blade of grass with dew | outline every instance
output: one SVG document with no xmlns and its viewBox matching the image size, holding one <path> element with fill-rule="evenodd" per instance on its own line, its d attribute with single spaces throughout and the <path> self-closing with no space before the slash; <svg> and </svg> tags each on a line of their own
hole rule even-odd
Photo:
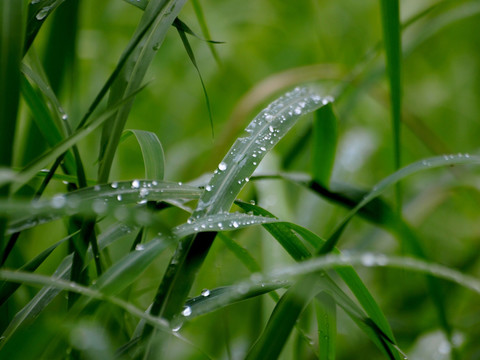
<svg viewBox="0 0 480 360">
<path fill-rule="evenodd" d="M 267 152 L 271 150 L 278 142 L 293 126 L 301 116 L 316 110 L 332 101 L 332 98 L 322 96 L 309 87 L 295 89 L 278 98 L 259 114 L 246 128 L 247 136 L 237 139 L 214 173 L 192 216 L 193 222 L 206 214 L 223 213 L 229 211 L 236 197 Z M 179 245 L 179 249 L 173 256 L 157 293 L 152 311 L 154 315 L 159 315 L 168 319 L 180 312 L 195 278 L 196 274 L 209 250 L 214 238 L 211 234 L 206 234 L 182 239 Z M 186 258 L 195 260 L 188 262 Z"/>
<path fill-rule="evenodd" d="M 18 201 L 14 203 L 0 201 L 0 214 L 11 214 L 13 220 L 9 225 L 9 233 L 23 230 L 66 216 L 70 216 L 74 214 L 95 215 L 104 215 L 126 205 L 140 203 L 148 201 L 163 201 L 183 199 L 194 200 L 199 198 L 203 190 L 183 184 L 165 181 L 133 180 L 134 181 L 115 182 L 111 184 L 101 185 L 85 188 L 62 195 L 57 195 L 50 199 L 32 201 Z"/>
<path fill-rule="evenodd" d="M 204 81 L 197 63 L 192 49 L 188 40 L 186 36 L 186 31 L 185 27 L 177 24 L 176 27 L 178 33 L 181 39 L 188 56 L 196 71 L 199 77 L 202 87 L 205 99 L 208 114 L 210 123 L 212 138 L 214 138 L 214 129 L 213 118 L 209 99 L 207 91 L 205 85 Z M 181 24 L 180 20 L 176 19 L 177 22 Z"/>
<path fill-rule="evenodd" d="M 151 23 L 151 26 L 145 35 L 144 40 L 136 45 L 131 53 L 126 59 L 126 64 L 120 71 L 117 77 L 112 84 L 111 90 L 108 103 L 109 107 L 128 95 L 142 83 L 145 74 L 153 58 L 163 41 L 168 30 L 184 5 L 187 0 L 150 0 L 145 10 L 130 44 L 135 43 L 137 35 L 141 33 L 144 26 Z M 117 147 L 127 119 L 130 111 L 133 105 L 133 97 L 129 102 L 125 103 L 105 124 L 103 128 L 100 149 L 98 176 L 99 183 L 103 183 L 107 182 Z"/>
<path fill-rule="evenodd" d="M 328 186 L 330 182 L 330 177 L 333 169 L 337 140 L 337 119 L 333 111 L 332 105 L 328 104 L 315 112 L 313 126 L 313 133 L 311 157 L 312 161 L 311 168 L 313 178 L 324 186 Z"/>
<path fill-rule="evenodd" d="M 57 144 L 57 145 L 41 156 L 35 161 L 16 174 L 14 187 L 14 191 L 32 178 L 42 169 L 61 155 L 79 141 L 92 132 L 107 120 L 121 105 L 130 100 L 130 98 L 143 89 L 143 87 L 140 88 L 126 98 L 122 100 L 114 106 L 103 112 L 83 127 L 76 131 L 71 136 Z M 5 184 L 5 180 L 1 185 Z"/>
<path fill-rule="evenodd" d="M 17 120 L 18 107 L 19 103 L 20 77 L 20 62 L 21 64 L 25 27 L 25 10 L 24 1 L 12 0 L 5 0 L 0 3 L 0 20 L 2 25 L 0 27 L 0 95 L 0 138 L 0 167 L 10 167 L 12 163 L 12 159 L 14 148 L 14 137 Z M 4 243 L 3 239 L 6 221 L 6 218 L 0 218 L 0 254 L 3 253 Z M 6 197 L 9 192 L 9 186 L 4 186 L 0 183 L 0 197 Z"/>
<path fill-rule="evenodd" d="M 163 180 L 164 176 L 165 160 L 164 151 L 160 141 L 155 133 L 147 131 L 126 129 L 123 133 L 121 141 L 134 134 L 141 149 L 144 162 L 145 172 L 145 178 L 155 180 Z"/>
<path fill-rule="evenodd" d="M 406 177 L 421 171 L 439 167 L 460 165 L 463 164 L 480 164 L 480 156 L 467 154 L 458 154 L 456 155 L 446 155 L 427 158 L 413 163 L 404 167 L 385 178 L 375 185 L 369 193 L 353 208 L 336 228 L 320 251 L 321 255 L 327 253 L 335 247 L 344 229 L 348 223 L 359 210 L 372 200 L 380 195 L 390 186 L 395 184 Z"/>
<path fill-rule="evenodd" d="M 56 8 L 62 4 L 66 0 L 41 0 L 37 2 L 33 1 L 28 2 L 28 7 L 27 26 L 24 53 L 26 53 L 30 47 L 39 31 L 45 21 Z"/>
<path fill-rule="evenodd" d="M 392 127 L 394 150 L 394 169 L 398 170 L 401 165 L 401 79 L 401 29 L 400 25 L 399 0 L 380 0 L 381 15 L 383 34 L 383 39 L 386 56 L 386 65 L 390 87 L 390 94 Z M 401 213 L 401 190 L 399 184 L 395 188 L 396 196 L 397 211 Z"/>
<path fill-rule="evenodd" d="M 168 246 L 174 243 L 179 239 L 200 232 L 208 232 L 231 231 L 251 226 L 269 223 L 277 221 L 276 219 L 269 218 L 238 213 L 227 213 L 206 216 L 199 219 L 194 223 L 186 223 L 172 229 L 172 236 L 167 237 L 158 236 L 132 253 L 128 253 L 124 258 L 116 263 L 97 279 L 96 286 L 108 295 L 114 295 L 132 283 L 155 259 Z"/>
<path fill-rule="evenodd" d="M 320 293 L 316 298 L 315 306 L 318 328 L 319 358 L 323 360 L 335 360 L 336 340 L 336 303 L 332 297 L 332 296 L 326 293 Z"/>
</svg>

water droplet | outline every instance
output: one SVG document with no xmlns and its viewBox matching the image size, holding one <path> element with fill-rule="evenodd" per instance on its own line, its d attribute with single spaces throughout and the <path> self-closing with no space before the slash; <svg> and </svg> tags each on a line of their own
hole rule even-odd
<svg viewBox="0 0 480 360">
<path fill-rule="evenodd" d="M 245 182 L 249 182 L 249 178 L 247 177 L 243 180 L 245 180 Z"/>
<path fill-rule="evenodd" d="M 172 331 L 174 332 L 178 332 L 181 328 L 183 324 L 184 323 L 179 323 L 179 324 L 173 327 L 172 326 Z"/>
<path fill-rule="evenodd" d="M 100 185 L 95 185 L 93 189 L 95 190 L 93 191 L 100 191 L 101 188 Z"/>
<path fill-rule="evenodd" d="M 144 197 L 146 197 L 149 193 L 148 189 L 146 188 L 141 188 L 139 194 L 139 196 L 143 198 Z"/>
<path fill-rule="evenodd" d="M 97 199 L 93 202 L 92 207 L 93 211 L 98 214 L 102 214 L 103 213 L 107 210 L 107 206 L 105 202 L 99 199 Z"/>
<path fill-rule="evenodd" d="M 33 5 L 38 3 L 42 0 L 32 0 L 31 3 Z"/>
<path fill-rule="evenodd" d="M 260 147 L 261 152 L 262 151 L 266 151 L 266 148 L 262 146 L 263 147 Z"/>
<path fill-rule="evenodd" d="M 294 111 L 294 113 L 298 115 L 301 114 L 302 110 L 300 107 L 296 107 Z"/>
<path fill-rule="evenodd" d="M 190 316 L 192 313 L 192 311 L 190 307 L 189 306 L 185 306 L 182 312 L 182 315 L 186 317 Z"/>
<path fill-rule="evenodd" d="M 212 186 L 210 185 L 206 185 L 205 189 L 208 193 L 209 192 L 212 190 Z"/>
<path fill-rule="evenodd" d="M 375 265 L 375 257 L 373 254 L 369 253 L 364 253 L 366 254 L 362 255 L 361 261 L 363 265 L 368 267 L 371 266 Z"/>
<path fill-rule="evenodd" d="M 201 291 L 201 295 L 204 297 L 208 297 L 210 294 L 210 290 L 208 289 L 204 289 Z"/>
<path fill-rule="evenodd" d="M 143 244 L 138 244 L 135 246 L 135 250 L 137 251 L 141 251 L 145 250 L 145 248 Z"/>
<path fill-rule="evenodd" d="M 188 224 L 192 224 L 194 220 L 191 218 L 190 217 L 187 221 Z"/>
<path fill-rule="evenodd" d="M 227 169 L 227 164 L 225 162 L 221 162 L 218 166 L 218 169 L 221 171 L 223 171 Z"/>
<path fill-rule="evenodd" d="M 66 204 L 66 200 L 64 196 L 62 195 L 58 195 L 54 197 L 53 197 L 51 201 L 51 205 L 52 207 L 57 209 L 62 207 Z"/>
<path fill-rule="evenodd" d="M 272 134 L 274 131 L 274 130 L 273 126 L 270 125 L 269 128 L 269 130 Z"/>
<path fill-rule="evenodd" d="M 36 18 L 37 20 L 41 20 L 45 19 L 45 17 L 49 14 L 51 7 L 47 6 L 43 8 L 37 13 Z"/>
<path fill-rule="evenodd" d="M 116 197 L 118 201 L 122 201 L 122 195 L 118 194 L 120 195 L 116 195 L 118 196 Z"/>
<path fill-rule="evenodd" d="M 232 224 L 234 228 L 238 228 L 239 226 L 238 222 L 234 221 L 233 222 Z"/>
<path fill-rule="evenodd" d="M 265 117 L 266 120 L 270 122 L 271 121 L 274 119 L 274 116 L 270 114 L 267 114 Z"/>
<path fill-rule="evenodd" d="M 470 154 L 466 153 L 464 156 L 467 158 L 470 158 Z"/>
<path fill-rule="evenodd" d="M 139 180 L 133 180 L 132 182 L 132 186 L 130 187 L 135 188 L 139 188 L 140 184 Z"/>
<path fill-rule="evenodd" d="M 118 183 L 117 182 L 113 182 L 111 185 L 111 187 L 115 189 L 118 188 Z"/>
<path fill-rule="evenodd" d="M 62 120 L 66 121 L 68 119 L 68 115 L 66 114 L 64 114 L 61 116 Z"/>
</svg>

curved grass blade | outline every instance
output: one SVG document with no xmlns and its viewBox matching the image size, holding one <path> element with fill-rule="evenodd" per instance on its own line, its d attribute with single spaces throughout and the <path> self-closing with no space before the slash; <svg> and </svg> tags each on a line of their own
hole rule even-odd
<svg viewBox="0 0 480 360">
<path fill-rule="evenodd" d="M 348 223 L 358 211 L 375 198 L 382 194 L 389 186 L 393 185 L 404 178 L 420 171 L 446 166 L 451 166 L 465 164 L 480 164 L 480 156 L 465 154 L 458 154 L 456 155 L 446 155 L 433 157 L 418 161 L 406 166 L 380 181 L 372 189 L 347 215 L 342 222 L 338 225 L 322 248 L 320 249 L 319 254 L 325 254 L 332 250 L 336 245 L 343 231 Z"/>
<path fill-rule="evenodd" d="M 200 200 L 194 215 L 209 214 L 228 211 L 239 192 L 248 181 L 253 172 L 263 158 L 281 139 L 294 125 L 299 118 L 324 106 L 334 100 L 329 96 L 321 96 L 311 88 L 296 88 L 280 97 L 263 110 L 245 129 L 247 136 L 238 138 L 228 152 L 218 167 L 206 188 L 204 195 Z"/>
<path fill-rule="evenodd" d="M 325 186 L 328 186 L 330 182 L 330 178 L 333 168 L 335 157 L 337 138 L 337 120 L 331 104 L 328 104 L 315 112 L 313 127 L 313 136 L 311 156 L 312 160 L 312 174 L 314 179 L 321 184 Z"/>
<path fill-rule="evenodd" d="M 130 46 L 134 46 L 131 52 L 125 59 L 125 64 L 120 71 L 117 78 L 113 82 L 109 98 L 109 107 L 125 97 L 131 95 L 133 91 L 141 85 L 145 74 L 153 58 L 164 39 L 168 30 L 184 5 L 187 0 L 150 0 L 145 10 L 135 33 L 127 48 L 130 52 Z M 98 179 L 100 184 L 108 181 L 109 174 L 115 153 L 128 116 L 134 100 L 132 97 L 131 100 L 124 104 L 105 124 L 103 128 L 99 160 Z M 137 42 L 137 36 L 142 33 L 145 26 L 149 27 L 144 35 L 141 42 Z"/>
<path fill-rule="evenodd" d="M 164 151 L 160 141 L 155 133 L 147 131 L 127 129 L 124 132 L 122 136 L 122 140 L 126 139 L 130 135 L 134 134 L 141 148 L 144 161 L 145 173 L 145 178 L 155 180 L 163 180 L 164 176 L 165 160 Z"/>
<path fill-rule="evenodd" d="M 311 88 L 295 88 L 295 89 L 274 101 L 256 117 L 246 128 L 247 136 L 237 139 L 215 172 L 198 203 L 197 207 L 193 214 L 191 219 L 197 219 L 206 215 L 217 214 L 228 212 L 240 190 L 248 182 L 251 175 L 263 158 L 293 126 L 301 116 L 316 110 L 332 101 L 331 97 L 324 97 L 320 95 Z M 169 319 L 180 312 L 192 285 L 197 272 L 206 256 L 215 237 L 215 233 L 206 233 L 184 238 L 180 243 L 178 249 L 171 260 L 158 291 L 152 309 L 152 314 L 158 314 Z M 144 336 L 149 335 L 144 331 Z"/>
<path fill-rule="evenodd" d="M 174 24 L 181 39 L 185 49 L 192 63 L 195 68 L 201 82 L 202 87 L 205 98 L 208 113 L 210 122 L 212 138 L 214 138 L 214 131 L 213 118 L 209 99 L 207 91 L 205 85 L 204 81 L 197 63 L 192 49 L 188 40 L 185 34 L 190 29 L 186 28 L 185 29 L 186 25 L 177 18 L 174 23 Z"/>
<path fill-rule="evenodd" d="M 203 35 L 206 39 L 211 39 L 211 37 L 205 18 L 202 7 L 198 0 L 193 0 L 192 3 L 195 13 L 196 16 L 202 31 Z M 209 41 L 207 40 L 210 50 L 218 66 L 219 65 L 221 64 L 220 58 L 216 49 L 214 45 L 214 43 L 223 43 L 221 42 L 215 42 Z"/>
</svg>

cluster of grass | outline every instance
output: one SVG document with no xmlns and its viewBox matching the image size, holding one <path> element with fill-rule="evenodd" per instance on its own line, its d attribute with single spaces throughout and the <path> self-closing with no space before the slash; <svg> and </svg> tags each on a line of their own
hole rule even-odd
<svg viewBox="0 0 480 360">
<path fill-rule="evenodd" d="M 334 4 L 316 0 L 283 3 L 183 0 L 114 0 L 102 2 L 71 0 L 1 0 L 0 11 L 0 359 L 160 359 L 329 359 L 372 358 L 472 359 L 479 355 L 478 298 L 480 291 L 476 246 L 480 237 L 477 142 L 480 125 L 475 122 L 480 106 L 475 101 L 480 55 L 473 54 L 476 42 L 462 35 L 474 32 L 480 11 L 479 1 L 433 1 L 421 8 L 416 2 L 392 0 L 371 1 L 361 5 L 348 0 Z"/>
</svg>

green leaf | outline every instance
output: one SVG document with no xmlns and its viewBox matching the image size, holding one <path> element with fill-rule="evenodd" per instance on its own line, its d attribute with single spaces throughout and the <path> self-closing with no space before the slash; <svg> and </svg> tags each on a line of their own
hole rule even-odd
<svg viewBox="0 0 480 360">
<path fill-rule="evenodd" d="M 165 158 L 163 148 L 160 141 L 155 133 L 141 130 L 131 130 L 129 129 L 124 131 L 122 138 L 124 139 L 132 134 L 136 137 L 141 149 L 144 161 L 145 173 L 145 178 L 153 180 L 163 180 L 164 176 Z"/>
<path fill-rule="evenodd" d="M 313 128 L 312 155 L 312 174 L 314 179 L 321 184 L 325 186 L 329 185 L 335 159 L 335 155 L 337 140 L 337 120 L 331 104 L 328 104 L 315 112 Z"/>
</svg>

